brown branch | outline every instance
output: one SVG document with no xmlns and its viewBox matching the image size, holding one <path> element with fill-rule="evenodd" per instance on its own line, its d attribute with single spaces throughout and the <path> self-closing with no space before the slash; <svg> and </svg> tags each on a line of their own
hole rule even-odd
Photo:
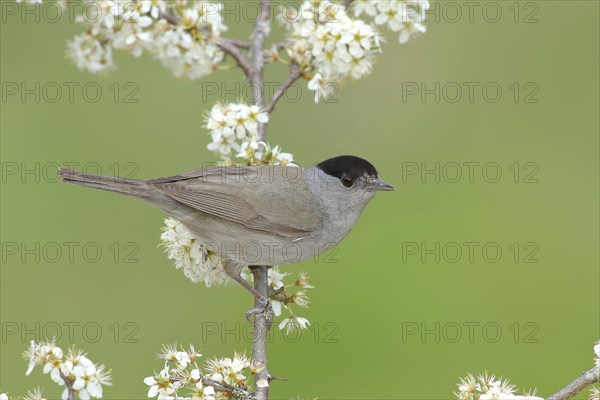
<svg viewBox="0 0 600 400">
<path fill-rule="evenodd" d="M 348 8 L 354 0 L 344 0 L 343 4 L 345 8 Z"/>
<path fill-rule="evenodd" d="M 73 386 L 74 381 L 66 376 L 64 375 L 62 371 L 59 371 L 60 376 L 63 380 L 68 391 L 67 400 L 74 400 L 75 398 L 75 391 L 72 386 Z"/>
<path fill-rule="evenodd" d="M 250 393 L 241 388 L 234 387 L 225 383 L 220 383 L 206 377 L 202 377 L 201 382 L 205 385 L 213 387 L 216 391 L 223 392 L 230 392 L 237 399 L 249 399 L 252 397 Z"/>
<path fill-rule="evenodd" d="M 289 45 L 290 41 L 289 39 L 285 39 L 281 41 L 274 45 L 275 49 L 279 52 L 286 48 Z"/>
<path fill-rule="evenodd" d="M 269 332 L 272 326 L 274 313 L 270 303 L 264 310 L 255 314 L 254 321 L 254 334 L 252 360 L 260 366 L 259 370 L 255 375 L 255 390 L 254 394 L 256 400 L 268 400 L 269 387 L 258 387 L 258 381 L 270 382 L 272 379 L 268 371 L 267 354 L 267 342 Z M 268 271 L 268 267 L 264 266 L 257 266 L 252 268 L 252 272 L 254 279 L 255 289 L 261 293 L 264 298 L 269 298 Z M 255 299 L 255 307 L 260 307 L 265 305 L 259 299 Z"/>
<path fill-rule="evenodd" d="M 236 39 L 228 39 L 231 43 L 240 48 L 245 49 L 250 49 L 251 45 L 249 42 Z"/>
<path fill-rule="evenodd" d="M 232 39 L 220 38 L 217 42 L 218 46 L 227 54 L 234 58 L 252 87 L 255 105 L 265 108 L 264 81 L 264 44 L 270 30 L 270 0 L 261 0 L 261 17 L 257 22 L 250 43 Z M 273 311 L 270 305 L 255 315 L 254 324 L 253 350 L 252 357 L 254 362 L 261 366 L 255 375 L 255 392 L 250 394 L 243 390 L 215 382 L 207 378 L 202 379 L 203 383 L 212 386 L 215 390 L 231 392 L 233 396 L 240 398 L 252 398 L 258 400 L 268 400 L 269 387 L 259 387 L 258 382 L 269 382 L 275 378 L 268 373 L 267 350 L 268 334 L 272 326 L 273 320 Z M 260 292 L 265 299 L 269 299 L 268 272 L 268 266 L 259 266 L 252 268 L 256 290 Z M 269 110 L 273 109 L 276 103 L 295 80 L 299 74 L 296 69 L 292 69 L 290 77 L 275 94 L 269 105 Z M 176 26 L 180 23 L 180 18 L 171 12 L 161 13 L 161 18 Z M 260 123 L 258 128 L 259 140 L 264 141 L 266 136 L 267 123 Z M 243 50 L 250 50 L 251 60 L 244 54 Z M 256 307 L 263 305 L 257 298 L 254 303 Z M 278 51 L 286 46 L 283 41 L 278 47 Z"/>
<path fill-rule="evenodd" d="M 301 72 L 299 68 L 296 64 L 292 63 L 290 65 L 290 74 L 287 80 L 281 84 L 277 91 L 274 93 L 273 97 L 265 109 L 269 113 L 271 113 L 275 107 L 275 106 L 280 99 L 285 93 L 294 83 L 297 80 L 302 76 Z"/>
<path fill-rule="evenodd" d="M 567 386 L 548 398 L 547 400 L 564 400 L 569 399 L 573 397 L 579 393 L 588 386 L 592 384 L 600 381 L 600 367 L 596 367 L 592 369 L 585 372 Z"/>
<path fill-rule="evenodd" d="M 243 70 L 245 75 L 250 82 L 252 77 L 256 72 L 254 66 L 246 56 L 235 43 L 233 40 L 221 38 L 217 42 L 219 47 L 228 54 L 235 59 L 239 67 Z"/>
<path fill-rule="evenodd" d="M 164 19 L 168 22 L 173 25 L 179 25 L 180 21 L 180 18 L 176 15 L 169 11 L 160 11 L 159 13 L 159 17 L 160 19 Z"/>
</svg>

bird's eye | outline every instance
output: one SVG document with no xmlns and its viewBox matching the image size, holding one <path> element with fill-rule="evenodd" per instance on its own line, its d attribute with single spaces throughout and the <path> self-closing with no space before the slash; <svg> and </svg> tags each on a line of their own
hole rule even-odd
<svg viewBox="0 0 600 400">
<path fill-rule="evenodd" d="M 351 178 L 347 176 L 343 176 L 341 179 L 342 184 L 347 188 L 348 188 L 352 187 L 353 183 L 352 179 Z"/>
</svg>

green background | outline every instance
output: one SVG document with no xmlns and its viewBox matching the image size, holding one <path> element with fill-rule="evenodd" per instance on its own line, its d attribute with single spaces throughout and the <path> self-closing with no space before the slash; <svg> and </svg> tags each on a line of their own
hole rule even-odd
<svg viewBox="0 0 600 400">
<path fill-rule="evenodd" d="M 454 11 L 447 8 L 438 21 L 430 17 L 427 34 L 404 46 L 397 44 L 397 34 L 385 31 L 388 41 L 370 77 L 343 87 L 333 103 L 315 105 L 303 82 L 300 100 L 279 103 L 269 128 L 269 143 L 281 145 L 304 167 L 338 154 L 356 154 L 371 160 L 398 191 L 380 194 L 366 209 L 355 229 L 341 244 L 334 263 L 308 261 L 284 270 L 309 272 L 317 288 L 310 292 L 311 308 L 300 313 L 315 324 L 297 340 L 284 339 L 277 330 L 269 347 L 271 373 L 290 379 L 272 384 L 273 399 L 449 399 L 460 376 L 485 370 L 509 377 L 522 388 L 538 387 L 540 396 L 549 396 L 592 365 L 592 345 L 599 335 L 598 207 L 598 1 L 543 1 L 519 3 L 519 22 L 514 22 L 514 2 L 497 2 L 504 14 L 498 23 L 485 21 L 480 2 L 471 23 L 462 2 L 462 18 L 453 24 Z M 2 82 L 42 86 L 50 82 L 97 82 L 104 91 L 98 103 L 87 103 L 76 89 L 73 104 L 64 96 L 56 103 L 11 95 L 1 103 L 2 211 L 1 241 L 27 247 L 80 242 L 72 263 L 65 252 L 57 262 L 26 256 L 6 254 L 1 269 L 1 317 L 3 324 L 0 366 L 0 389 L 16 395 L 41 384 L 48 399 L 60 396 L 61 390 L 37 369 L 27 379 L 21 355 L 34 335 L 8 334 L 9 327 L 44 328 L 51 334 L 56 323 L 63 329 L 59 344 L 68 347 L 68 323 L 76 323 L 73 340 L 96 361 L 113 368 L 114 386 L 105 390 L 106 399 L 145 399 L 146 389 L 141 380 L 162 366 L 155 356 L 164 342 L 193 343 L 209 356 L 225 356 L 252 348 L 242 332 L 251 298 L 239 288 L 210 289 L 190 283 L 157 248 L 164 214 L 134 200 L 53 182 L 52 164 L 97 162 L 107 174 L 117 162 L 123 175 L 128 161 L 137 164 L 136 178 L 155 178 L 194 169 L 215 158 L 206 148 L 208 141 L 201 116 L 220 96 L 203 96 L 203 82 L 225 83 L 228 90 L 235 90 L 235 82 L 243 83 L 239 70 L 220 71 L 200 81 L 177 80 L 148 55 L 138 59 L 116 51 L 118 70 L 108 76 L 94 76 L 77 71 L 64 57 L 65 40 L 81 31 L 81 27 L 64 19 L 55 24 L 3 14 L 1 33 Z M 479 166 L 470 184 L 464 165 L 462 179 L 452 184 L 450 168 L 436 183 L 433 176 L 403 175 L 403 168 L 447 166 L 467 162 L 498 163 L 503 175 L 497 183 L 486 182 Z M 455 263 L 403 252 L 412 243 L 430 248 L 452 243 L 479 242 L 473 263 L 465 254 Z M 432 95 L 403 97 L 403 88 L 424 82 L 428 85 L 479 82 L 472 103 L 466 93 L 454 104 L 451 84 L 438 103 Z M 98 263 L 86 262 L 80 250 L 85 243 L 97 243 L 104 252 Z M 485 261 L 480 248 L 491 241 L 504 251 L 496 263 Z M 492 81 L 504 90 L 496 103 L 484 100 L 481 88 Z M 286 77 L 285 65 L 269 66 L 266 81 L 277 82 Z M 127 81 L 138 85 L 137 104 L 123 103 Z M 249 23 L 230 23 L 230 36 L 248 38 Z M 126 243 L 136 243 L 135 263 L 124 263 Z M 530 241 L 537 246 L 536 263 L 522 262 L 533 247 L 522 249 Z M 116 103 L 109 88 L 117 81 L 122 91 Z M 37 168 L 42 177 L 18 174 L 25 168 Z M 116 262 L 109 246 L 116 241 L 121 249 Z M 510 246 L 516 242 L 522 247 L 516 263 Z M 521 90 L 517 103 L 510 87 L 517 81 Z M 523 100 L 537 86 L 536 104 Z M 517 161 L 521 172 L 515 184 L 512 166 Z M 523 182 L 536 165 L 535 183 Z M 533 11 L 538 22 L 522 21 Z M 472 341 L 466 324 L 475 324 Z M 408 335 L 408 327 L 418 327 L 418 334 Z M 97 342 L 94 325 L 103 328 Z M 454 343 L 457 325 L 463 333 Z M 19 173 L 6 175 L 15 164 Z M 272 40 L 282 33 L 276 28 Z"/>
</svg>

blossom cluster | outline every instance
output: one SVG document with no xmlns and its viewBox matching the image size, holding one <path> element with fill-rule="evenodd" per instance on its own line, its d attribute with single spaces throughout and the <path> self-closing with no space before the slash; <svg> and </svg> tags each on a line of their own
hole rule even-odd
<svg viewBox="0 0 600 400">
<path fill-rule="evenodd" d="M 512 385 L 508 380 L 498 379 L 493 375 L 489 375 L 487 371 L 475 377 L 469 373 L 465 378 L 461 378 L 458 384 L 458 392 L 454 393 L 458 400 L 544 400 L 540 397 L 535 396 L 535 391 L 521 395 L 515 395 L 516 386 Z M 596 356 L 594 359 L 595 368 L 600 369 L 600 340 L 596 342 L 593 349 Z M 589 396 L 589 400 L 600 400 L 600 389 L 597 387 L 592 387 Z"/>
<path fill-rule="evenodd" d="M 44 375 L 49 373 L 52 380 L 60 386 L 65 386 L 62 396 L 63 400 L 68 398 L 69 391 L 73 391 L 80 399 L 85 400 L 92 398 L 101 398 L 103 393 L 103 386 L 107 385 L 111 385 L 111 373 L 102 365 L 93 363 L 84 352 L 71 347 L 65 355 L 62 349 L 53 342 L 44 342 L 38 343 L 31 341 L 30 347 L 23 355 L 29 362 L 26 375 L 29 375 L 37 365 L 42 365 Z M 41 392 L 32 392 L 31 396 L 38 395 L 41 397 Z"/>
<path fill-rule="evenodd" d="M 316 101 L 322 96 L 326 97 L 332 95 L 336 86 L 349 78 L 360 79 L 367 75 L 371 72 L 375 54 L 380 51 L 380 36 L 375 28 L 361 20 L 350 18 L 343 6 L 328 0 L 305 0 L 299 8 L 297 15 L 284 15 L 283 19 L 288 30 L 291 41 L 287 49 L 288 54 L 292 61 L 296 64 L 306 73 L 312 74 L 313 78 L 309 83 L 309 89 L 316 91 Z"/>
<path fill-rule="evenodd" d="M 314 288 L 308 275 L 301 271 L 296 281 L 292 284 L 285 285 L 284 279 L 292 273 L 281 273 L 278 268 L 274 267 L 268 271 L 271 303 L 275 315 L 280 317 L 283 307 L 291 314 L 278 325 L 280 330 L 285 329 L 288 335 L 295 330 L 306 329 L 310 324 L 307 319 L 298 316 L 291 310 L 291 305 L 294 304 L 304 308 L 308 308 L 309 303 L 306 290 Z M 292 288 L 296 289 L 295 293 L 290 293 Z"/>
<path fill-rule="evenodd" d="M 113 49 L 123 50 L 136 58 L 147 52 L 152 54 L 177 77 L 185 77 L 189 79 L 197 79 L 210 74 L 223 59 L 224 54 L 219 48 L 217 43 L 222 32 L 226 31 L 227 27 L 222 21 L 222 5 L 217 2 L 180 0 L 176 1 L 156 0 L 84 0 L 84 3 L 94 2 L 94 7 L 87 8 L 86 15 L 77 16 L 77 21 L 85 27 L 85 31 L 68 42 L 67 53 L 78 68 L 93 73 L 100 73 L 114 68 Z"/>
<path fill-rule="evenodd" d="M 373 18 L 376 25 L 384 25 L 393 32 L 399 32 L 399 42 L 403 44 L 408 42 L 412 38 L 426 32 L 426 27 L 424 23 L 426 18 L 426 11 L 430 8 L 429 0 L 356 0 L 353 4 L 353 10 L 356 17 L 361 16 L 363 13 Z"/>
<path fill-rule="evenodd" d="M 225 52 L 218 46 L 222 34 L 228 29 L 223 19 L 223 5 L 219 2 L 196 0 L 82 0 L 94 4 L 76 19 L 84 26 L 85 31 L 68 42 L 67 53 L 78 68 L 95 74 L 114 69 L 113 49 L 121 49 L 137 58 L 147 52 L 152 54 L 177 77 L 197 79 L 210 74 L 224 58 Z M 361 79 L 371 72 L 376 53 L 381 51 L 380 44 L 382 40 L 375 26 L 385 26 L 394 32 L 399 32 L 399 43 L 406 43 L 411 38 L 427 31 L 424 23 L 429 0 L 357 0 L 352 3 L 354 19 L 341 3 L 330 0 L 304 0 L 298 9 L 286 7 L 280 16 L 288 31 L 288 45 L 284 47 L 293 63 L 299 65 L 303 76 L 311 79 L 307 88 L 314 91 L 316 99 L 332 95 L 340 84 L 348 78 Z M 243 150 L 229 144 L 232 137 L 211 143 L 214 150 L 222 154 L 230 150 Z M 267 144 L 249 140 L 242 154 L 247 155 L 248 151 L 267 153 Z M 373 18 L 373 24 L 369 24 L 357 17 L 364 15 Z M 43 0 L 16 0 L 18 2 L 39 3 Z M 277 48 L 272 60 L 279 59 Z"/>
<path fill-rule="evenodd" d="M 164 220 L 165 226 L 160 237 L 168 258 L 174 261 L 176 269 L 181 269 L 185 276 L 194 283 L 202 281 L 208 287 L 224 285 L 231 281 L 224 269 L 221 258 L 203 246 L 193 233 L 182 223 L 172 218 L 168 218 Z"/>
<path fill-rule="evenodd" d="M 24 396 L 16 396 L 18 397 L 11 396 L 10 397 L 8 393 L 0 393 L 0 400 L 47 400 L 43 395 L 43 391 L 40 387 L 35 389 L 31 390 Z"/>
<path fill-rule="evenodd" d="M 501 378 L 497 379 L 493 374 L 488 374 L 487 371 L 475 377 L 469 373 L 466 377 L 461 379 L 457 385 L 459 391 L 454 393 L 459 400 L 544 400 L 540 397 L 538 397 L 533 394 L 515 395 L 516 387 L 507 380 Z"/>
<path fill-rule="evenodd" d="M 192 345 L 186 350 L 177 347 L 176 344 L 164 346 L 159 358 L 164 359 L 165 363 L 162 370 L 144 379 L 144 383 L 148 386 L 148 397 L 158 397 L 158 399 L 177 399 L 190 398 L 200 400 L 208 400 L 227 399 L 227 395 L 237 390 L 247 392 L 251 389 L 250 377 L 260 371 L 260 366 L 255 364 L 243 354 L 235 354 L 233 358 L 217 358 L 209 359 L 202 365 L 200 361 L 202 354 L 198 353 Z M 259 381 L 259 385 L 268 386 L 268 383 Z"/>
<path fill-rule="evenodd" d="M 209 131 L 212 141 L 207 147 L 211 151 L 219 155 L 227 162 L 232 163 L 230 158 L 233 152 L 236 157 L 242 159 L 248 164 L 259 165 L 287 165 L 292 163 L 294 157 L 289 153 L 281 152 L 279 146 L 272 148 L 266 143 L 259 140 L 258 128 L 260 124 L 265 124 L 269 122 L 269 114 L 265 112 L 255 105 L 249 105 L 242 103 L 216 103 L 205 117 L 205 126 Z"/>
<path fill-rule="evenodd" d="M 203 245 L 192 232 L 182 223 L 172 218 L 164 220 L 165 226 L 160 237 L 168 258 L 174 261 L 176 269 L 181 270 L 188 279 L 195 283 L 202 282 L 208 287 L 220 286 L 229 284 L 233 281 L 224 270 L 222 259 Z M 299 328 L 305 329 L 309 324 L 307 319 L 299 317 L 291 311 L 291 303 L 307 309 L 309 304 L 306 289 L 314 288 L 310 282 L 310 278 L 305 272 L 300 272 L 295 282 L 286 285 L 284 279 L 292 274 L 282 273 L 277 266 L 268 270 L 268 282 L 270 287 L 272 307 L 276 316 L 280 316 L 283 308 L 287 310 L 290 316 L 282 321 L 278 328 L 285 329 L 288 334 L 294 329 Z M 250 280 L 252 275 L 244 271 L 242 275 L 246 280 Z M 295 293 L 290 293 L 292 288 L 298 289 Z"/>
</svg>

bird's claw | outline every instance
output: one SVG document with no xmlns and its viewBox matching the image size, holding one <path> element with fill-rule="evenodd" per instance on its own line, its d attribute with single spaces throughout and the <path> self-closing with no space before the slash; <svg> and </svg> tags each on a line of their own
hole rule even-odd
<svg viewBox="0 0 600 400">
<path fill-rule="evenodd" d="M 270 306 L 270 304 L 269 300 L 265 299 L 263 300 L 258 300 L 258 304 L 254 307 L 250 309 L 246 312 L 246 318 L 249 322 L 253 321 L 251 319 L 252 315 L 253 315 L 265 312 Z"/>
</svg>

